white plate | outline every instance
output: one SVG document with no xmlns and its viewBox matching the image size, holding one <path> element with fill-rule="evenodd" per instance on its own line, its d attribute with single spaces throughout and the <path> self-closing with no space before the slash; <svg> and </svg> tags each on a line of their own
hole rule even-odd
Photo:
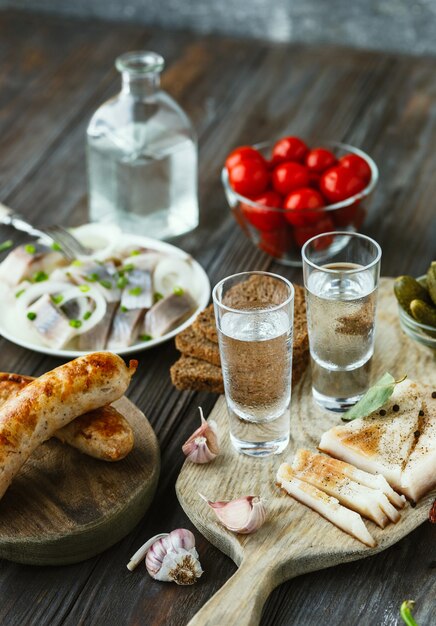
<svg viewBox="0 0 436 626">
<path fill-rule="evenodd" d="M 198 305 L 197 309 L 185 322 L 161 337 L 145 342 L 141 342 L 117 351 L 120 356 L 132 354 L 154 347 L 172 338 L 192 323 L 200 311 L 208 305 L 211 291 L 209 278 L 201 265 L 181 249 L 168 243 L 141 236 L 122 233 L 116 244 L 135 245 L 153 250 L 167 252 L 171 255 L 180 257 L 184 259 L 191 258 L 193 268 L 197 278 L 198 293 L 195 299 Z M 90 352 L 70 349 L 53 349 L 35 341 L 35 337 L 31 333 L 27 334 L 25 330 L 21 330 L 19 336 L 16 331 L 16 317 L 10 312 L 14 304 L 9 297 L 13 288 L 0 281 L 0 334 L 6 339 L 22 347 L 41 353 L 58 357 L 76 357 L 81 356 Z M 78 235 L 81 229 L 87 226 L 78 228 Z M 87 240 L 86 245 L 90 244 Z"/>
</svg>

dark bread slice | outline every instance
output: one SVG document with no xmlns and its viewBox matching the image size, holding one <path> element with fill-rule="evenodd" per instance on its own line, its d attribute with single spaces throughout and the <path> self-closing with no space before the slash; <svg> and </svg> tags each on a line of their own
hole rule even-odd
<svg viewBox="0 0 436 626">
<path fill-rule="evenodd" d="M 174 386 L 180 390 L 188 390 L 203 391 L 220 394 L 224 393 L 224 389 L 221 368 L 205 361 L 188 356 L 182 355 L 180 359 L 174 363 L 170 370 L 171 379 Z"/>
<path fill-rule="evenodd" d="M 175 341 L 176 347 L 182 354 L 204 360 L 219 367 L 221 364 L 218 344 L 211 341 L 195 330 L 193 326 L 190 326 L 177 335 Z"/>
<path fill-rule="evenodd" d="M 215 322 L 214 309 L 213 303 L 203 311 L 196 318 L 193 323 L 193 327 L 195 331 L 210 341 L 218 344 L 218 338 L 216 326 Z"/>
<path fill-rule="evenodd" d="M 171 367 L 171 377 L 175 386 L 179 389 L 187 389 L 211 391 L 218 393 L 223 393 L 223 381 L 219 361 L 218 339 L 215 321 L 213 304 L 198 315 L 192 326 L 181 333 L 176 337 L 176 346 L 182 353 L 182 357 Z M 295 293 L 294 318 L 293 357 L 292 380 L 294 385 L 298 382 L 306 369 L 309 358 L 309 346 L 307 328 L 305 295 L 304 288 L 298 285 L 294 285 Z M 244 306 L 248 303 L 258 301 L 260 293 L 278 303 L 283 300 L 283 295 L 276 292 L 277 283 L 266 277 L 253 276 L 245 282 L 235 286 L 226 294 L 228 306 Z"/>
<path fill-rule="evenodd" d="M 294 325 L 293 348 L 293 357 L 297 360 L 307 353 L 309 348 L 306 315 L 306 311 L 305 292 L 303 287 L 298 285 L 294 285 L 295 292 L 294 309 Z M 243 283 L 241 283 L 230 289 L 226 296 L 228 296 L 229 306 L 242 306 L 248 302 L 252 301 L 259 297 L 259 290 L 265 289 L 265 295 L 272 295 L 276 285 L 271 284 L 269 277 L 261 277 L 265 283 L 264 288 L 259 282 L 259 276 L 254 276 Z M 194 322 L 193 327 L 197 334 L 202 336 L 212 342 L 218 343 L 218 339 L 215 321 L 213 303 L 202 312 L 198 316 Z"/>
</svg>

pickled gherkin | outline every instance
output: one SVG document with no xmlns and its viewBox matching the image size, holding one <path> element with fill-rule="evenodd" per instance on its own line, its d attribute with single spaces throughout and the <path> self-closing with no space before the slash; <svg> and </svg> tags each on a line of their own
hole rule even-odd
<svg viewBox="0 0 436 626">
<path fill-rule="evenodd" d="M 432 262 L 427 272 L 426 280 L 427 286 L 428 291 L 431 299 L 434 305 L 436 305 L 436 262 Z"/>
<path fill-rule="evenodd" d="M 424 301 L 419 299 L 414 299 L 410 304 L 410 309 L 413 316 L 417 321 L 423 324 L 434 327 L 436 328 L 436 308 Z"/>
<path fill-rule="evenodd" d="M 425 303 L 430 304 L 431 302 L 430 296 L 425 287 L 412 277 L 407 275 L 403 275 L 395 279 L 394 286 L 394 292 L 397 299 L 402 308 L 408 313 L 410 314 L 411 310 L 410 306 L 412 301 L 415 300 L 423 301 Z"/>
</svg>

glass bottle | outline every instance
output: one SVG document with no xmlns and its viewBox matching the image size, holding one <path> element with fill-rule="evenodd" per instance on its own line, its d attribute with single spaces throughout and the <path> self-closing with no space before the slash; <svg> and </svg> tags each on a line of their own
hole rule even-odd
<svg viewBox="0 0 436 626">
<path fill-rule="evenodd" d="M 177 236 L 194 229 L 198 224 L 197 167 L 197 145 L 195 133 L 188 117 L 173 99 L 160 88 L 160 74 L 164 66 L 164 58 L 153 52 L 127 52 L 116 59 L 116 66 L 122 77 L 122 89 L 120 93 L 103 104 L 92 117 L 87 130 L 87 150 L 90 217 L 92 221 L 105 222 L 110 221 L 118 223 L 125 231 L 161 239 Z"/>
</svg>

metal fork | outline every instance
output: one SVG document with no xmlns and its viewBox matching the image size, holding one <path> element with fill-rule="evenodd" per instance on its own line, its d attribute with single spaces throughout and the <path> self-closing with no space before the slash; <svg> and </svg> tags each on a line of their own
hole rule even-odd
<svg viewBox="0 0 436 626">
<path fill-rule="evenodd" d="M 0 204 L 0 224 L 11 226 L 20 231 L 25 232 L 30 235 L 42 239 L 45 243 L 58 249 L 67 259 L 72 261 L 79 255 L 89 255 L 92 251 L 84 246 L 66 229 L 58 225 L 53 225 L 46 227 L 35 227 L 26 220 L 23 216 L 1 203 Z"/>
</svg>

